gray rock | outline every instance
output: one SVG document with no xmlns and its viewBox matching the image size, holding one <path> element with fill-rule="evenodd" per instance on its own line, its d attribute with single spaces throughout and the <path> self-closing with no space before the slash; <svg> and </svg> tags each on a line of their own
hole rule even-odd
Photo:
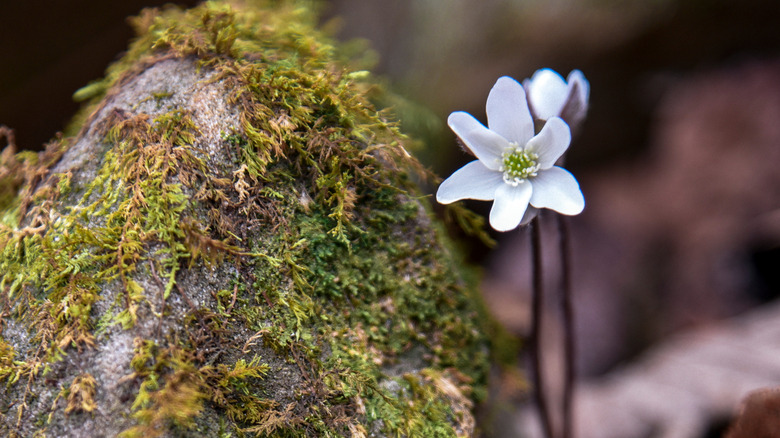
<svg viewBox="0 0 780 438">
<path fill-rule="evenodd" d="M 0 397 L 0 434 L 7 436 L 93 437 L 98 436 L 471 436 L 474 432 L 473 404 L 483 394 L 488 362 L 487 324 L 472 276 L 448 245 L 412 179 L 420 177 L 419 167 L 402 146 L 406 140 L 363 96 L 372 86 L 337 63 L 330 41 L 313 28 L 310 13 L 287 6 L 239 8 L 210 3 L 190 11 L 146 11 L 136 22 L 140 37 L 104 80 L 77 94 L 92 99 L 72 137 L 56 140 L 40 155 L 4 153 L 0 165 L 0 193 L 18 193 L 0 202 L 0 310 L 0 378 L 6 386 Z"/>
</svg>

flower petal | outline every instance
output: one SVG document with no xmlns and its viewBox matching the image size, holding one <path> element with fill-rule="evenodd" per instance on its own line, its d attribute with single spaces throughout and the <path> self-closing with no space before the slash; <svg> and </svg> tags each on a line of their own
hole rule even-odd
<svg viewBox="0 0 780 438">
<path fill-rule="evenodd" d="M 588 101 L 590 90 L 589 82 L 585 78 L 581 71 L 577 70 L 573 70 L 568 76 L 569 92 L 568 96 L 559 116 L 570 125 L 571 131 L 575 131 L 586 115 L 588 108 Z"/>
<path fill-rule="evenodd" d="M 547 169 L 553 166 L 560 156 L 568 149 L 571 139 L 571 133 L 567 124 L 561 119 L 557 117 L 551 117 L 545 124 L 540 132 L 527 143 L 526 150 L 534 152 L 539 155 L 538 163 L 542 169 Z"/>
<path fill-rule="evenodd" d="M 579 70 L 575 70 L 577 69 L 571 71 L 567 78 L 567 81 L 570 88 L 573 88 L 576 84 L 577 88 L 577 97 L 584 105 L 587 109 L 587 104 L 589 99 L 590 89 L 590 85 L 583 73 Z"/>
<path fill-rule="evenodd" d="M 501 185 L 505 185 L 502 173 L 493 171 L 489 169 L 478 159 L 467 164 L 457 171 L 439 185 L 436 197 L 438 203 L 447 204 L 463 199 L 494 200 L 496 189 Z"/>
<path fill-rule="evenodd" d="M 489 128 L 502 136 L 509 141 L 524 145 L 534 134 L 534 126 L 523 86 L 512 78 L 505 76 L 499 78 L 491 90 L 488 97 L 486 107 Z"/>
<path fill-rule="evenodd" d="M 504 184 L 498 187 L 495 193 L 495 200 L 491 209 L 489 219 L 490 224 L 496 231 L 509 231 L 517 227 L 523 218 L 533 191 L 532 185 L 526 182 L 515 186 Z"/>
<path fill-rule="evenodd" d="M 569 93 L 569 88 L 566 82 L 561 75 L 550 69 L 541 69 L 536 71 L 530 80 L 525 80 L 524 84 L 528 97 L 529 105 L 535 117 L 542 120 L 546 120 L 551 117 L 558 116 L 565 103 Z"/>
<path fill-rule="evenodd" d="M 520 226 L 524 226 L 531 222 L 538 214 L 540 210 L 536 208 L 530 205 L 529 205 L 520 223 Z"/>
<path fill-rule="evenodd" d="M 500 166 L 502 162 L 502 154 L 509 146 L 508 141 L 499 134 L 488 129 L 472 116 L 465 112 L 460 111 L 451 113 L 448 119 L 448 124 L 453 131 L 486 167 L 492 170 L 497 170 Z"/>
<path fill-rule="evenodd" d="M 529 180 L 533 186 L 533 191 L 530 200 L 530 204 L 536 208 L 548 208 L 565 215 L 575 215 L 580 213 L 584 208 L 585 203 L 584 198 L 578 183 L 572 174 L 562 168 L 556 166 L 549 169 L 540 171 L 537 176 Z"/>
</svg>

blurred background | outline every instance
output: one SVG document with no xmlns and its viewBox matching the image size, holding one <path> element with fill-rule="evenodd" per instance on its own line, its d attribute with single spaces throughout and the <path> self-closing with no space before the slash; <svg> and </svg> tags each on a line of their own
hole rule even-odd
<svg viewBox="0 0 780 438">
<path fill-rule="evenodd" d="M 583 382 L 578 395 L 577 427 L 581 437 L 720 437 L 740 408 L 740 401 L 752 390 L 780 384 L 780 335 L 780 313 L 773 301 L 780 293 L 780 30 L 780 2 L 773 0 L 335 0 L 319 2 L 323 23 L 341 40 L 364 39 L 376 54 L 375 73 L 409 102 L 396 106 L 405 130 L 420 140 L 415 154 L 444 178 L 471 158 L 458 149 L 445 121 L 450 111 L 465 110 L 484 122 L 486 96 L 497 78 L 506 74 L 520 80 L 547 66 L 566 76 L 571 69 L 581 69 L 591 84 L 590 110 L 568 153 L 567 166 L 581 183 L 587 204 L 585 212 L 572 220 L 578 373 Z M 145 7 L 165 4 L 152 0 L 15 2 L 0 0 L 0 123 L 13 128 L 20 148 L 38 149 L 63 128 L 79 106 L 70 99 L 74 91 L 102 75 L 105 67 L 122 53 L 133 34 L 125 19 Z M 483 292 L 497 319 L 515 334 L 522 336 L 528 331 L 530 286 L 529 239 L 524 231 L 493 235 L 499 244 L 493 249 L 454 230 L 475 263 L 485 266 Z M 554 222 L 549 214 L 543 218 L 547 297 L 546 355 L 551 392 L 559 387 L 560 342 L 556 295 L 559 275 Z M 498 378 L 500 413 L 485 421 L 486 436 L 536 436 L 533 417 L 523 402 L 523 394 L 501 389 L 512 385 Z M 467 202 L 468 207 L 486 215 L 491 203 Z M 180 6 L 193 6 L 197 1 L 180 1 Z"/>
</svg>

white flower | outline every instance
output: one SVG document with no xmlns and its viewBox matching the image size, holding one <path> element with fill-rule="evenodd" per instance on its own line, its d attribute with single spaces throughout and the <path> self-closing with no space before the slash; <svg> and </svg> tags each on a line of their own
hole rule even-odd
<svg viewBox="0 0 780 438">
<path fill-rule="evenodd" d="M 584 118 L 587 112 L 590 87 L 582 72 L 578 70 L 572 70 L 565 81 L 561 75 L 550 69 L 541 69 L 536 71 L 532 77 L 523 81 L 523 85 L 527 94 L 529 107 L 533 116 L 540 120 L 547 120 L 552 117 L 562 117 L 574 130 Z"/>
<path fill-rule="evenodd" d="M 568 147 L 571 137 L 569 126 L 559 117 L 551 117 L 538 134 L 534 136 L 534 125 L 523 88 L 517 81 L 508 77 L 500 77 L 490 92 L 487 101 L 488 129 L 466 112 L 453 112 L 448 119 L 449 126 L 478 159 L 467 164 L 444 181 L 437 190 L 437 201 L 445 205 L 462 199 L 494 200 L 489 219 L 491 226 L 498 231 L 508 231 L 528 222 L 536 215 L 537 209 L 548 208 L 566 215 L 577 215 L 584 209 L 584 199 L 576 180 L 568 171 L 553 165 Z"/>
</svg>

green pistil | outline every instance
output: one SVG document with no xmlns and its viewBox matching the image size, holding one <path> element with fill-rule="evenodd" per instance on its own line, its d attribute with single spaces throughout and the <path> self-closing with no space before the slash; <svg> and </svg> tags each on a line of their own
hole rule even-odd
<svg viewBox="0 0 780 438">
<path fill-rule="evenodd" d="M 503 155 L 502 166 L 498 169 L 503 172 L 503 178 L 506 183 L 515 186 L 526 181 L 530 177 L 535 177 L 540 168 L 538 161 L 538 155 L 513 144 L 513 148 L 506 151 Z"/>
</svg>

